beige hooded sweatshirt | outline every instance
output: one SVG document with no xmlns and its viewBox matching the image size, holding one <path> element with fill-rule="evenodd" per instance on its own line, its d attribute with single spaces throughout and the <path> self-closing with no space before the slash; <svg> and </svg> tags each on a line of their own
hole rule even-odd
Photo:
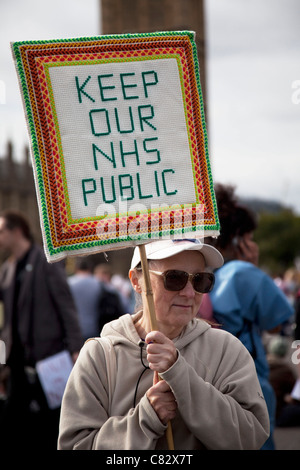
<svg viewBox="0 0 300 470">
<path fill-rule="evenodd" d="M 253 361 L 249 353 L 239 340 L 229 333 L 219 329 L 212 328 L 203 320 L 193 319 L 179 337 L 174 340 L 178 353 L 178 359 L 172 367 L 160 375 L 170 386 L 175 396 L 178 406 L 176 418 L 171 421 L 175 450 L 212 449 L 259 449 L 269 436 L 269 421 L 267 409 L 257 377 Z M 97 341 L 89 341 L 84 345 L 74 366 L 63 397 L 58 445 L 59 449 L 141 450 L 168 449 L 165 435 L 166 427 L 159 419 L 147 398 L 146 393 L 153 383 L 153 372 L 149 369 L 145 369 L 141 361 L 147 366 L 146 348 L 144 343 L 138 335 L 133 323 L 133 316 L 127 314 L 106 325 L 100 335 L 109 337 L 113 344 L 117 363 L 116 382 L 111 404 L 111 416 L 108 415 L 109 402 L 107 390 L 108 384 L 104 353 L 101 344 Z M 135 392 L 137 401 L 134 407 Z"/>
</svg>

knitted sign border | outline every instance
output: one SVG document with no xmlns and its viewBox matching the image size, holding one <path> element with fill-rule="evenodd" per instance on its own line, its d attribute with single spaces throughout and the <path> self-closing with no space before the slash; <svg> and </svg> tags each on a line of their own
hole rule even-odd
<svg viewBox="0 0 300 470">
<path fill-rule="evenodd" d="M 219 235 L 219 224 L 208 152 L 208 146 L 196 46 L 193 31 L 172 31 L 152 33 L 113 35 L 95 37 L 42 41 L 25 41 L 12 43 L 12 50 L 18 76 L 31 143 L 31 154 L 45 251 L 48 261 L 53 262 L 70 255 L 86 254 L 136 245 L 164 237 L 177 238 L 184 236 L 194 237 L 215 236 Z M 188 181 L 187 185 L 193 185 L 195 193 L 195 201 L 171 204 L 144 210 L 131 210 L 123 206 L 118 211 L 103 215 L 72 216 L 60 125 L 51 84 L 50 70 L 59 67 L 66 71 L 70 67 L 104 64 L 136 64 L 143 61 L 159 61 L 164 59 L 176 60 L 182 95 L 193 181 Z M 82 82 L 79 89 L 82 96 L 88 94 Z M 159 191 L 157 175 L 154 171 L 157 195 Z M 142 195 L 139 187 L 140 199 L 151 197 Z M 153 151 L 144 147 L 147 152 Z"/>
</svg>

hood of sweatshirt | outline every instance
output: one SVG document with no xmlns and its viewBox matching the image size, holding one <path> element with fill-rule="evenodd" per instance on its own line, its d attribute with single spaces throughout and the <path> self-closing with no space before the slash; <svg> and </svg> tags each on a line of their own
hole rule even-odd
<svg viewBox="0 0 300 470">
<path fill-rule="evenodd" d="M 101 336 L 108 336 L 114 345 L 125 345 L 129 348 L 131 344 L 135 348 L 143 339 L 139 337 L 136 329 L 134 323 L 143 313 L 139 312 L 133 315 L 125 314 L 118 319 L 106 324 L 102 329 Z M 178 337 L 173 340 L 177 349 L 180 350 L 200 336 L 211 327 L 207 322 L 201 319 L 195 318 L 191 320 Z"/>
</svg>

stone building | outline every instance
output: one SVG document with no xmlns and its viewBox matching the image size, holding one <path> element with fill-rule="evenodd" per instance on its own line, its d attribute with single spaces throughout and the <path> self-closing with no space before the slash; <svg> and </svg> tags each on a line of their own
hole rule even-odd
<svg viewBox="0 0 300 470">
<path fill-rule="evenodd" d="M 0 212 L 7 209 L 12 209 L 17 210 L 23 213 L 29 221 L 31 226 L 34 237 L 38 243 L 42 243 L 42 238 L 39 220 L 37 201 L 35 190 L 33 173 L 29 153 L 28 147 L 24 147 L 23 159 L 15 158 L 14 153 L 13 143 L 8 141 L 6 149 L 6 154 L 0 156 Z M 1 252 L 0 259 L 4 258 Z"/>
<path fill-rule="evenodd" d="M 200 69 L 200 77 L 202 92 L 204 100 L 204 105 L 206 104 L 205 57 L 205 21 L 204 0 L 100 0 L 102 7 L 102 25 L 101 30 L 102 34 L 113 34 L 164 31 L 186 30 L 195 31 L 199 65 Z M 109 257 L 116 268 L 120 262 L 120 255 L 115 252 L 110 252 Z M 122 258 L 125 265 L 129 265 L 131 254 L 131 250 L 123 250 Z M 207 120 L 207 108 L 205 105 L 206 118 Z"/>
<path fill-rule="evenodd" d="M 204 0 L 102 0 L 102 34 L 132 33 L 141 32 L 147 32 L 181 30 L 188 30 L 195 31 L 200 72 L 201 85 L 205 104 L 206 87 L 205 76 L 205 19 Z"/>
</svg>

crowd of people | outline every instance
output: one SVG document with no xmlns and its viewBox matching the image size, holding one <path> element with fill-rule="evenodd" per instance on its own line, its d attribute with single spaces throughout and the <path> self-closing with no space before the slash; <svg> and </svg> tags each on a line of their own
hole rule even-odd
<svg viewBox="0 0 300 470">
<path fill-rule="evenodd" d="M 111 267 L 107 262 L 94 265 L 91 257 L 79 257 L 76 261 L 74 274 L 68 277 L 68 282 L 75 304 L 78 314 L 80 326 L 84 340 L 99 335 L 104 325 L 108 322 L 113 320 L 126 313 L 133 313 L 134 305 L 134 297 L 130 282 L 117 274 L 113 275 Z"/>
<path fill-rule="evenodd" d="M 98 336 L 105 322 L 110 321 L 130 311 L 130 291 L 125 298 L 120 289 L 114 288 L 112 279 L 100 280 L 100 266 L 96 270 L 96 274 L 92 273 L 89 259 L 83 258 L 78 260 L 75 275 L 67 277 L 64 263 L 60 262 L 52 264 L 48 263 L 42 249 L 34 242 L 28 221 L 23 215 L 15 211 L 7 211 L 0 215 L 0 248 L 8 254 L 7 260 L 3 263 L 0 273 L 0 300 L 3 312 L 3 320 L 0 329 L 0 339 L 5 344 L 6 364 L 0 364 L 0 442 L 4 449 L 15 446 L 29 448 L 34 444 L 37 448 L 56 449 L 57 443 L 60 408 L 50 409 L 37 373 L 36 365 L 39 361 L 52 356 L 64 350 L 69 351 L 74 364 L 86 338 L 93 336 Z"/>
<path fill-rule="evenodd" d="M 270 423 L 270 436 L 262 448 L 267 449 L 274 449 L 273 431 L 276 425 L 276 396 L 270 380 L 270 368 L 268 362 L 266 349 L 263 340 L 265 331 L 274 334 L 283 333 L 287 324 L 294 320 L 294 310 L 289 300 L 283 291 L 277 287 L 273 279 L 259 268 L 259 249 L 254 240 L 254 236 L 257 225 L 256 215 L 248 208 L 239 203 L 235 195 L 233 187 L 220 185 L 216 185 L 215 189 L 221 228 L 220 236 L 210 241 L 223 254 L 225 262 L 221 269 L 216 272 L 216 281 L 215 286 L 210 296 L 214 318 L 222 327 L 240 339 L 252 356 L 268 408 Z"/>
<path fill-rule="evenodd" d="M 152 286 L 158 332 L 153 332 L 149 320 L 149 309 L 138 249 L 134 253 L 128 279 L 113 273 L 108 262 L 94 266 L 92 256 L 77 258 L 74 274 L 67 277 L 64 262 L 48 263 L 41 248 L 34 243 L 27 220 L 19 213 L 10 210 L 0 214 L 0 247 L 10 255 L 0 269 L 0 299 L 4 313 L 0 331 L 0 338 L 6 346 L 6 364 L 0 364 L 0 441 L 4 447 L 55 449 L 152 449 L 167 448 L 166 431 L 171 421 L 175 448 L 196 449 L 275 449 L 273 431 L 276 426 L 300 426 L 300 398 L 293 392 L 300 376 L 300 366 L 293 367 L 285 360 L 291 340 L 299 340 L 300 285 L 294 279 L 273 280 L 259 268 L 259 251 L 253 237 L 257 224 L 256 218 L 249 209 L 239 204 L 231 187 L 215 186 L 221 229 L 220 237 L 201 242 L 197 240 L 164 240 L 147 244 L 146 249 Z M 74 363 L 60 408 L 50 409 L 35 367 L 38 362 L 67 349 Z M 109 392 L 110 368 L 105 352 L 104 337 L 109 339 L 117 366 L 114 372 L 114 390 Z M 265 334 L 271 337 L 266 345 Z M 101 336 L 100 340 L 89 341 Z"/>
</svg>

